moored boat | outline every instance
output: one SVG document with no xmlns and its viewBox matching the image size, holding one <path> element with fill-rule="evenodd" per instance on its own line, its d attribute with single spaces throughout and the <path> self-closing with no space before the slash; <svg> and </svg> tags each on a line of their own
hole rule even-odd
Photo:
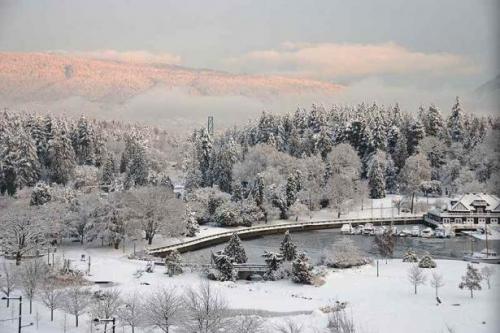
<svg viewBox="0 0 500 333">
<path fill-rule="evenodd" d="M 363 230 L 363 234 L 366 235 L 373 235 L 374 233 L 374 227 L 372 223 L 366 223 L 364 226 Z"/>
<path fill-rule="evenodd" d="M 434 236 L 434 232 L 433 232 L 432 228 L 428 227 L 424 229 L 423 229 L 420 234 L 421 237 L 425 238 L 429 238 L 433 236 Z"/>
<path fill-rule="evenodd" d="M 476 263 L 480 263 L 478 262 L 485 263 L 496 264 L 500 264 L 500 256 L 494 251 L 486 249 L 484 249 L 480 252 L 472 252 L 474 253 L 464 255 L 463 259 L 467 261 L 470 261 Z"/>
</svg>

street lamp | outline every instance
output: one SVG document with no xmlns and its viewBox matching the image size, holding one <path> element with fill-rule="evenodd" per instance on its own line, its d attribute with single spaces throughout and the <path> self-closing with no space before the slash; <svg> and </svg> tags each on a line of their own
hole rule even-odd
<svg viewBox="0 0 500 333">
<path fill-rule="evenodd" d="M 2 300 L 18 300 L 19 302 L 19 307 L 18 326 L 18 333 L 21 333 L 22 328 L 30 326 L 33 326 L 33 322 L 30 323 L 25 325 L 22 325 L 22 296 L 16 297 L 4 297 L 6 296 L 2 297 Z"/>
<path fill-rule="evenodd" d="M 111 322 L 112 324 L 112 333 L 115 333 L 116 321 L 117 320 L 113 317 L 114 318 L 109 318 L 105 319 L 97 318 L 93 319 L 93 321 L 95 324 L 102 323 L 107 323 Z"/>
</svg>

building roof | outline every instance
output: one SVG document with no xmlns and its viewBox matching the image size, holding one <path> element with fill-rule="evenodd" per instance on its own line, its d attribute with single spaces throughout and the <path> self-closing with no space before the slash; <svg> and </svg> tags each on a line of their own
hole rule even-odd
<svg viewBox="0 0 500 333">
<path fill-rule="evenodd" d="M 462 212 L 468 212 L 474 210 L 474 206 L 485 207 L 485 210 L 500 211 L 500 200 L 497 196 L 489 194 L 481 193 L 470 193 L 462 195 L 458 200 L 453 200 L 453 205 L 450 203 L 447 210 L 449 211 Z"/>
</svg>

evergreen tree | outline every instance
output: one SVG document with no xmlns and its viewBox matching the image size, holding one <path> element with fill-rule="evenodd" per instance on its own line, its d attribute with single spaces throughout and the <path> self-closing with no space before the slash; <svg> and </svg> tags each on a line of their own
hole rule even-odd
<svg viewBox="0 0 500 333">
<path fill-rule="evenodd" d="M 421 139 L 423 139 L 425 135 L 425 130 L 423 124 L 418 120 L 411 120 L 408 126 L 407 144 L 407 148 L 409 155 L 413 155 L 416 150 L 416 148 Z"/>
<path fill-rule="evenodd" d="M 47 157 L 48 175 L 50 181 L 60 184 L 66 184 L 71 178 L 74 172 L 75 166 L 75 155 L 65 124 L 61 124 L 56 128 L 52 139 L 48 142 Z"/>
<path fill-rule="evenodd" d="M 40 165 L 35 146 L 32 139 L 24 130 L 20 128 L 17 134 L 11 142 L 12 146 L 10 150 L 10 156 L 7 156 L 6 161 L 10 161 L 14 163 L 14 167 L 16 175 L 16 187 L 20 189 L 26 186 L 34 186 L 40 177 Z"/>
<path fill-rule="evenodd" d="M 408 153 L 406 136 L 401 133 L 398 137 L 395 148 L 394 147 L 394 152 L 392 156 L 394 163 L 398 170 L 401 170 L 405 164 L 405 162 L 409 155 Z"/>
<path fill-rule="evenodd" d="M 286 206 L 289 207 L 295 203 L 297 195 L 300 185 L 298 184 L 298 180 L 296 174 L 290 173 L 288 176 L 287 180 L 286 189 Z"/>
<path fill-rule="evenodd" d="M 384 171 L 383 171 L 379 161 L 374 161 L 371 168 L 368 176 L 369 180 L 370 192 L 370 198 L 375 199 L 384 198 L 386 194 L 385 193 L 385 188 L 386 186 L 384 176 Z"/>
<path fill-rule="evenodd" d="M 456 102 L 453 107 L 451 114 L 447 120 L 447 124 L 449 136 L 452 142 L 463 142 L 465 135 L 465 115 L 461 107 L 459 97 L 456 97 Z"/>
<path fill-rule="evenodd" d="M 265 251 L 263 255 L 267 268 L 266 273 L 265 271 L 264 278 L 267 280 L 271 280 L 273 281 L 282 278 L 282 276 L 278 271 L 284 259 L 282 255 L 283 254 Z"/>
<path fill-rule="evenodd" d="M 233 233 L 228 243 L 222 252 L 226 255 L 232 258 L 233 258 L 234 262 L 239 263 L 243 263 L 247 262 L 247 258 L 246 253 L 241 243 L 240 239 L 236 233 Z"/>
<path fill-rule="evenodd" d="M 394 163 L 391 157 L 389 156 L 386 164 L 385 175 L 385 179 L 386 191 L 389 193 L 394 194 L 398 192 L 398 186 L 397 171 Z"/>
<path fill-rule="evenodd" d="M 112 208 L 111 212 L 111 216 L 107 219 L 108 223 L 105 233 L 110 243 L 113 245 L 114 249 L 118 249 L 121 242 L 124 238 L 125 234 L 125 223 L 124 218 L 118 209 Z"/>
<path fill-rule="evenodd" d="M 287 261 L 291 261 L 295 259 L 297 253 L 296 249 L 296 245 L 292 242 L 292 239 L 290 234 L 288 230 L 285 233 L 284 239 L 282 241 L 280 247 L 280 252 L 283 256 L 283 258 Z"/>
<path fill-rule="evenodd" d="M 76 156 L 78 164 L 83 165 L 93 165 L 95 162 L 95 158 L 94 135 L 92 126 L 84 116 L 81 116 L 77 123 L 72 136 L 73 146 Z"/>
<path fill-rule="evenodd" d="M 295 283 L 306 284 L 312 284 L 313 277 L 310 271 L 312 267 L 309 262 L 309 258 L 307 257 L 305 253 L 299 253 L 296 258 L 292 263 L 292 279 Z"/>
<path fill-rule="evenodd" d="M 431 104 L 426 115 L 427 118 L 425 123 L 426 127 L 425 131 L 427 136 L 444 137 L 445 133 L 444 134 L 445 128 L 444 121 L 441 114 L 440 110 L 435 106 Z"/>
<path fill-rule="evenodd" d="M 195 237 L 196 235 L 199 231 L 199 225 L 194 214 L 189 207 L 188 205 L 186 208 L 185 218 L 186 228 L 186 233 L 185 233 L 187 237 Z"/>
<path fill-rule="evenodd" d="M 126 183 L 131 185 L 135 185 L 142 186 L 146 185 L 148 181 L 149 168 L 147 159 L 145 149 L 141 144 L 137 143 L 136 147 L 133 149 L 129 164 L 127 168 L 126 175 Z"/>
<path fill-rule="evenodd" d="M 232 173 L 233 165 L 237 162 L 239 154 L 235 141 L 231 138 L 224 138 L 215 144 L 212 151 L 210 164 L 211 170 L 211 181 L 214 185 L 218 185 L 220 190 L 231 193 L 232 177 Z"/>
<path fill-rule="evenodd" d="M 220 281 L 235 281 L 237 277 L 237 273 L 234 268 L 232 259 L 230 256 L 223 254 L 212 254 L 212 261 L 214 262 L 215 266 L 219 272 L 218 279 Z"/>
<path fill-rule="evenodd" d="M 459 287 L 461 289 L 469 289 L 470 291 L 471 298 L 473 298 L 473 291 L 476 290 L 481 290 L 481 284 L 480 284 L 483 278 L 482 277 L 478 269 L 476 268 L 471 264 L 467 264 L 467 269 L 466 273 L 462 278 L 462 282 L 460 282 Z"/>
<path fill-rule="evenodd" d="M 207 187 L 212 185 L 213 181 L 211 178 L 212 175 L 210 171 L 210 167 L 212 147 L 212 139 L 207 130 L 203 129 L 195 136 L 195 142 L 196 152 L 199 169 L 201 173 L 201 179 L 202 183 L 200 185 L 203 187 Z"/>
<path fill-rule="evenodd" d="M 114 181 L 115 177 L 115 163 L 113 158 L 111 155 L 107 157 L 102 169 L 101 180 L 100 178 L 101 187 L 104 191 L 109 192 L 111 191 L 111 187 Z"/>
</svg>

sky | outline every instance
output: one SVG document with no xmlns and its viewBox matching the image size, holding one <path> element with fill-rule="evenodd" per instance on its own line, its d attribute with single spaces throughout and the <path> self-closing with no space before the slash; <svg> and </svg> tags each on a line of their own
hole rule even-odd
<svg viewBox="0 0 500 333">
<path fill-rule="evenodd" d="M 449 101 L 451 106 L 453 94 L 468 94 L 500 73 L 498 60 L 500 35 L 498 22 L 500 0 L 424 0 L 414 1 L 392 0 L 365 1 L 321 0 L 210 0 L 142 0 L 90 0 L 80 1 L 50 0 L 0 0 L 0 51 L 55 51 L 76 52 L 96 56 L 148 62 L 162 62 L 190 67 L 215 69 L 236 73 L 275 74 L 313 78 L 352 86 L 350 99 L 369 98 L 387 100 L 398 98 L 409 98 L 416 103 L 429 99 Z"/>
</svg>

